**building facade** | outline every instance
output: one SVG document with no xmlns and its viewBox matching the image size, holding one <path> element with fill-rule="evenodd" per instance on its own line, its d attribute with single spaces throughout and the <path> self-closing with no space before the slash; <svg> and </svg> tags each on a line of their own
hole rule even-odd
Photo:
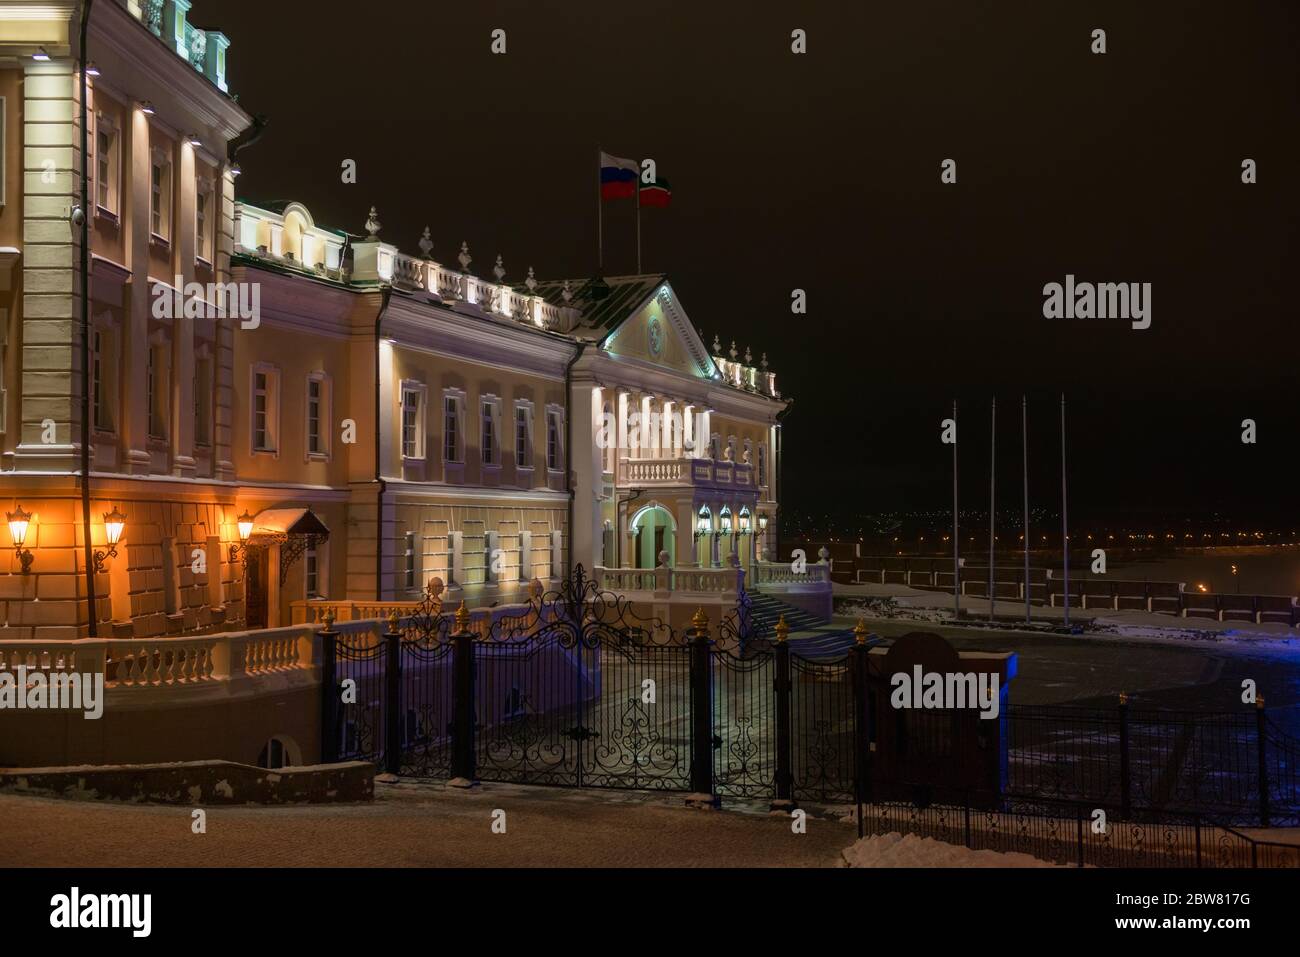
<svg viewBox="0 0 1300 957">
<path fill-rule="evenodd" d="M 464 245 L 449 267 L 424 235 L 414 256 L 384 240 L 375 210 L 358 234 L 318 226 L 305 205 L 237 203 L 234 155 L 256 126 L 225 88 L 226 37 L 191 26 L 189 3 L 100 0 L 90 16 L 83 153 L 79 4 L 0 2 L 0 103 L 3 107 L 3 203 L 0 207 L 1 488 L 11 539 L 0 581 L 0 615 L 13 638 L 140 637 L 286 624 L 309 599 L 410 600 L 435 576 L 472 606 L 519 600 L 532 579 L 554 580 L 571 567 L 749 567 L 776 539 L 781 398 L 765 362 L 703 342 L 663 275 L 546 282 L 508 279 L 499 257 L 489 279 L 480 278 Z M 88 218 L 89 270 L 83 270 L 79 212 Z"/>
</svg>

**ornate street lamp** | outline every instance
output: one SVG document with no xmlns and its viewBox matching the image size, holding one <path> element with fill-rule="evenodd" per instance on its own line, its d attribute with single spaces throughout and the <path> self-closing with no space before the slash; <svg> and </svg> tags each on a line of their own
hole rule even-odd
<svg viewBox="0 0 1300 957">
<path fill-rule="evenodd" d="M 711 527 L 711 517 L 707 511 L 701 511 L 698 516 L 696 526 L 694 533 L 694 539 L 697 541 L 702 537 L 710 533 Z"/>
<path fill-rule="evenodd" d="M 751 523 L 751 516 L 748 510 L 744 509 L 740 513 L 738 517 L 739 534 L 743 536 L 749 534 Z"/>
<path fill-rule="evenodd" d="M 94 566 L 96 572 L 103 572 L 105 560 L 117 556 L 117 547 L 125 528 L 127 516 L 114 507 L 112 512 L 104 514 L 105 533 L 106 541 L 109 547 L 107 551 L 94 551 Z"/>
<path fill-rule="evenodd" d="M 21 574 L 29 574 L 34 557 L 31 551 L 23 548 L 28 532 L 30 523 L 35 515 L 25 512 L 19 504 L 15 512 L 6 512 L 16 555 L 21 563 Z"/>
<path fill-rule="evenodd" d="M 237 525 L 240 542 L 230 545 L 229 559 L 231 563 L 242 556 L 243 565 L 247 565 L 247 548 L 254 522 L 254 517 L 245 510 L 237 519 Z"/>
</svg>

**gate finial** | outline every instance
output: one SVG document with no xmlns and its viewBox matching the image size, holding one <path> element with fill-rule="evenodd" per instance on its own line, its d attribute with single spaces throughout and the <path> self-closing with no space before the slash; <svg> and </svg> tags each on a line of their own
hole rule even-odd
<svg viewBox="0 0 1300 957">
<path fill-rule="evenodd" d="M 789 627 L 782 613 L 775 627 L 776 638 L 779 643 L 784 643 L 788 640 Z"/>
<path fill-rule="evenodd" d="M 462 633 L 468 630 L 470 619 L 470 614 L 463 599 L 455 614 L 455 625 L 458 633 Z"/>
<path fill-rule="evenodd" d="M 388 618 L 389 634 L 396 634 L 398 630 L 400 618 L 396 610 L 391 610 Z"/>
<path fill-rule="evenodd" d="M 332 630 L 332 627 L 336 619 L 336 615 L 332 606 L 326 608 L 322 617 L 322 620 L 325 625 L 327 630 Z"/>
<path fill-rule="evenodd" d="M 864 619 L 860 617 L 853 630 L 855 640 L 857 645 L 865 645 L 869 633 Z"/>
<path fill-rule="evenodd" d="M 709 620 L 706 614 L 703 612 L 702 607 L 698 607 L 690 622 L 697 632 L 707 630 Z"/>
</svg>

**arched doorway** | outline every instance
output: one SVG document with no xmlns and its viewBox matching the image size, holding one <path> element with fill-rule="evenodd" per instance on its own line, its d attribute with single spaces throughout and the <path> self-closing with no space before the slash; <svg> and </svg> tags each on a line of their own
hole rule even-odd
<svg viewBox="0 0 1300 957">
<path fill-rule="evenodd" d="M 669 567 L 675 566 L 675 550 L 676 526 L 670 512 L 661 505 L 653 504 L 640 509 L 633 517 L 629 525 L 632 541 L 633 568 L 655 568 L 658 564 L 658 556 L 661 551 L 667 551 Z"/>
</svg>

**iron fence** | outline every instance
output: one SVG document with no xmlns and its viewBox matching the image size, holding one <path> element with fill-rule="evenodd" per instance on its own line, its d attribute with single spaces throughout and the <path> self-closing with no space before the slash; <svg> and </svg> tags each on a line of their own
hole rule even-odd
<svg viewBox="0 0 1300 957">
<path fill-rule="evenodd" d="M 1087 808 L 1114 808 L 1114 820 L 1138 822 L 1190 813 L 1229 826 L 1300 821 L 1296 742 L 1274 725 L 1262 707 L 1244 713 L 1191 713 L 1131 709 L 1125 701 L 1112 709 L 1006 705 L 996 734 L 979 721 L 973 732 L 946 713 L 915 711 L 891 726 L 883 743 L 874 724 L 876 690 L 868 681 L 868 648 L 862 641 L 837 660 L 806 659 L 791 651 L 780 629 L 773 639 L 712 641 L 702 615 L 681 631 L 635 613 L 627 601 L 599 590 L 579 569 L 553 593 L 533 588 L 525 611 L 471 634 L 467 612 L 445 613 L 433 594 L 406 619 L 390 619 L 388 634 L 336 633 L 328 622 L 323 634 L 322 760 L 365 759 L 394 774 L 568 786 L 665 790 L 769 801 L 777 808 L 808 802 L 867 805 L 875 798 L 914 797 L 918 812 L 954 798 L 931 782 L 908 791 L 904 776 L 1000 740 L 1001 784 L 980 800 L 996 834 L 1010 833 L 1007 814 L 1025 814 L 1024 841 L 1070 841 L 1052 810 L 1061 801 Z M 875 766 L 876 748 L 893 748 L 892 779 Z M 1115 837 L 1115 854 L 1126 860 L 1138 852 Z"/>
</svg>

